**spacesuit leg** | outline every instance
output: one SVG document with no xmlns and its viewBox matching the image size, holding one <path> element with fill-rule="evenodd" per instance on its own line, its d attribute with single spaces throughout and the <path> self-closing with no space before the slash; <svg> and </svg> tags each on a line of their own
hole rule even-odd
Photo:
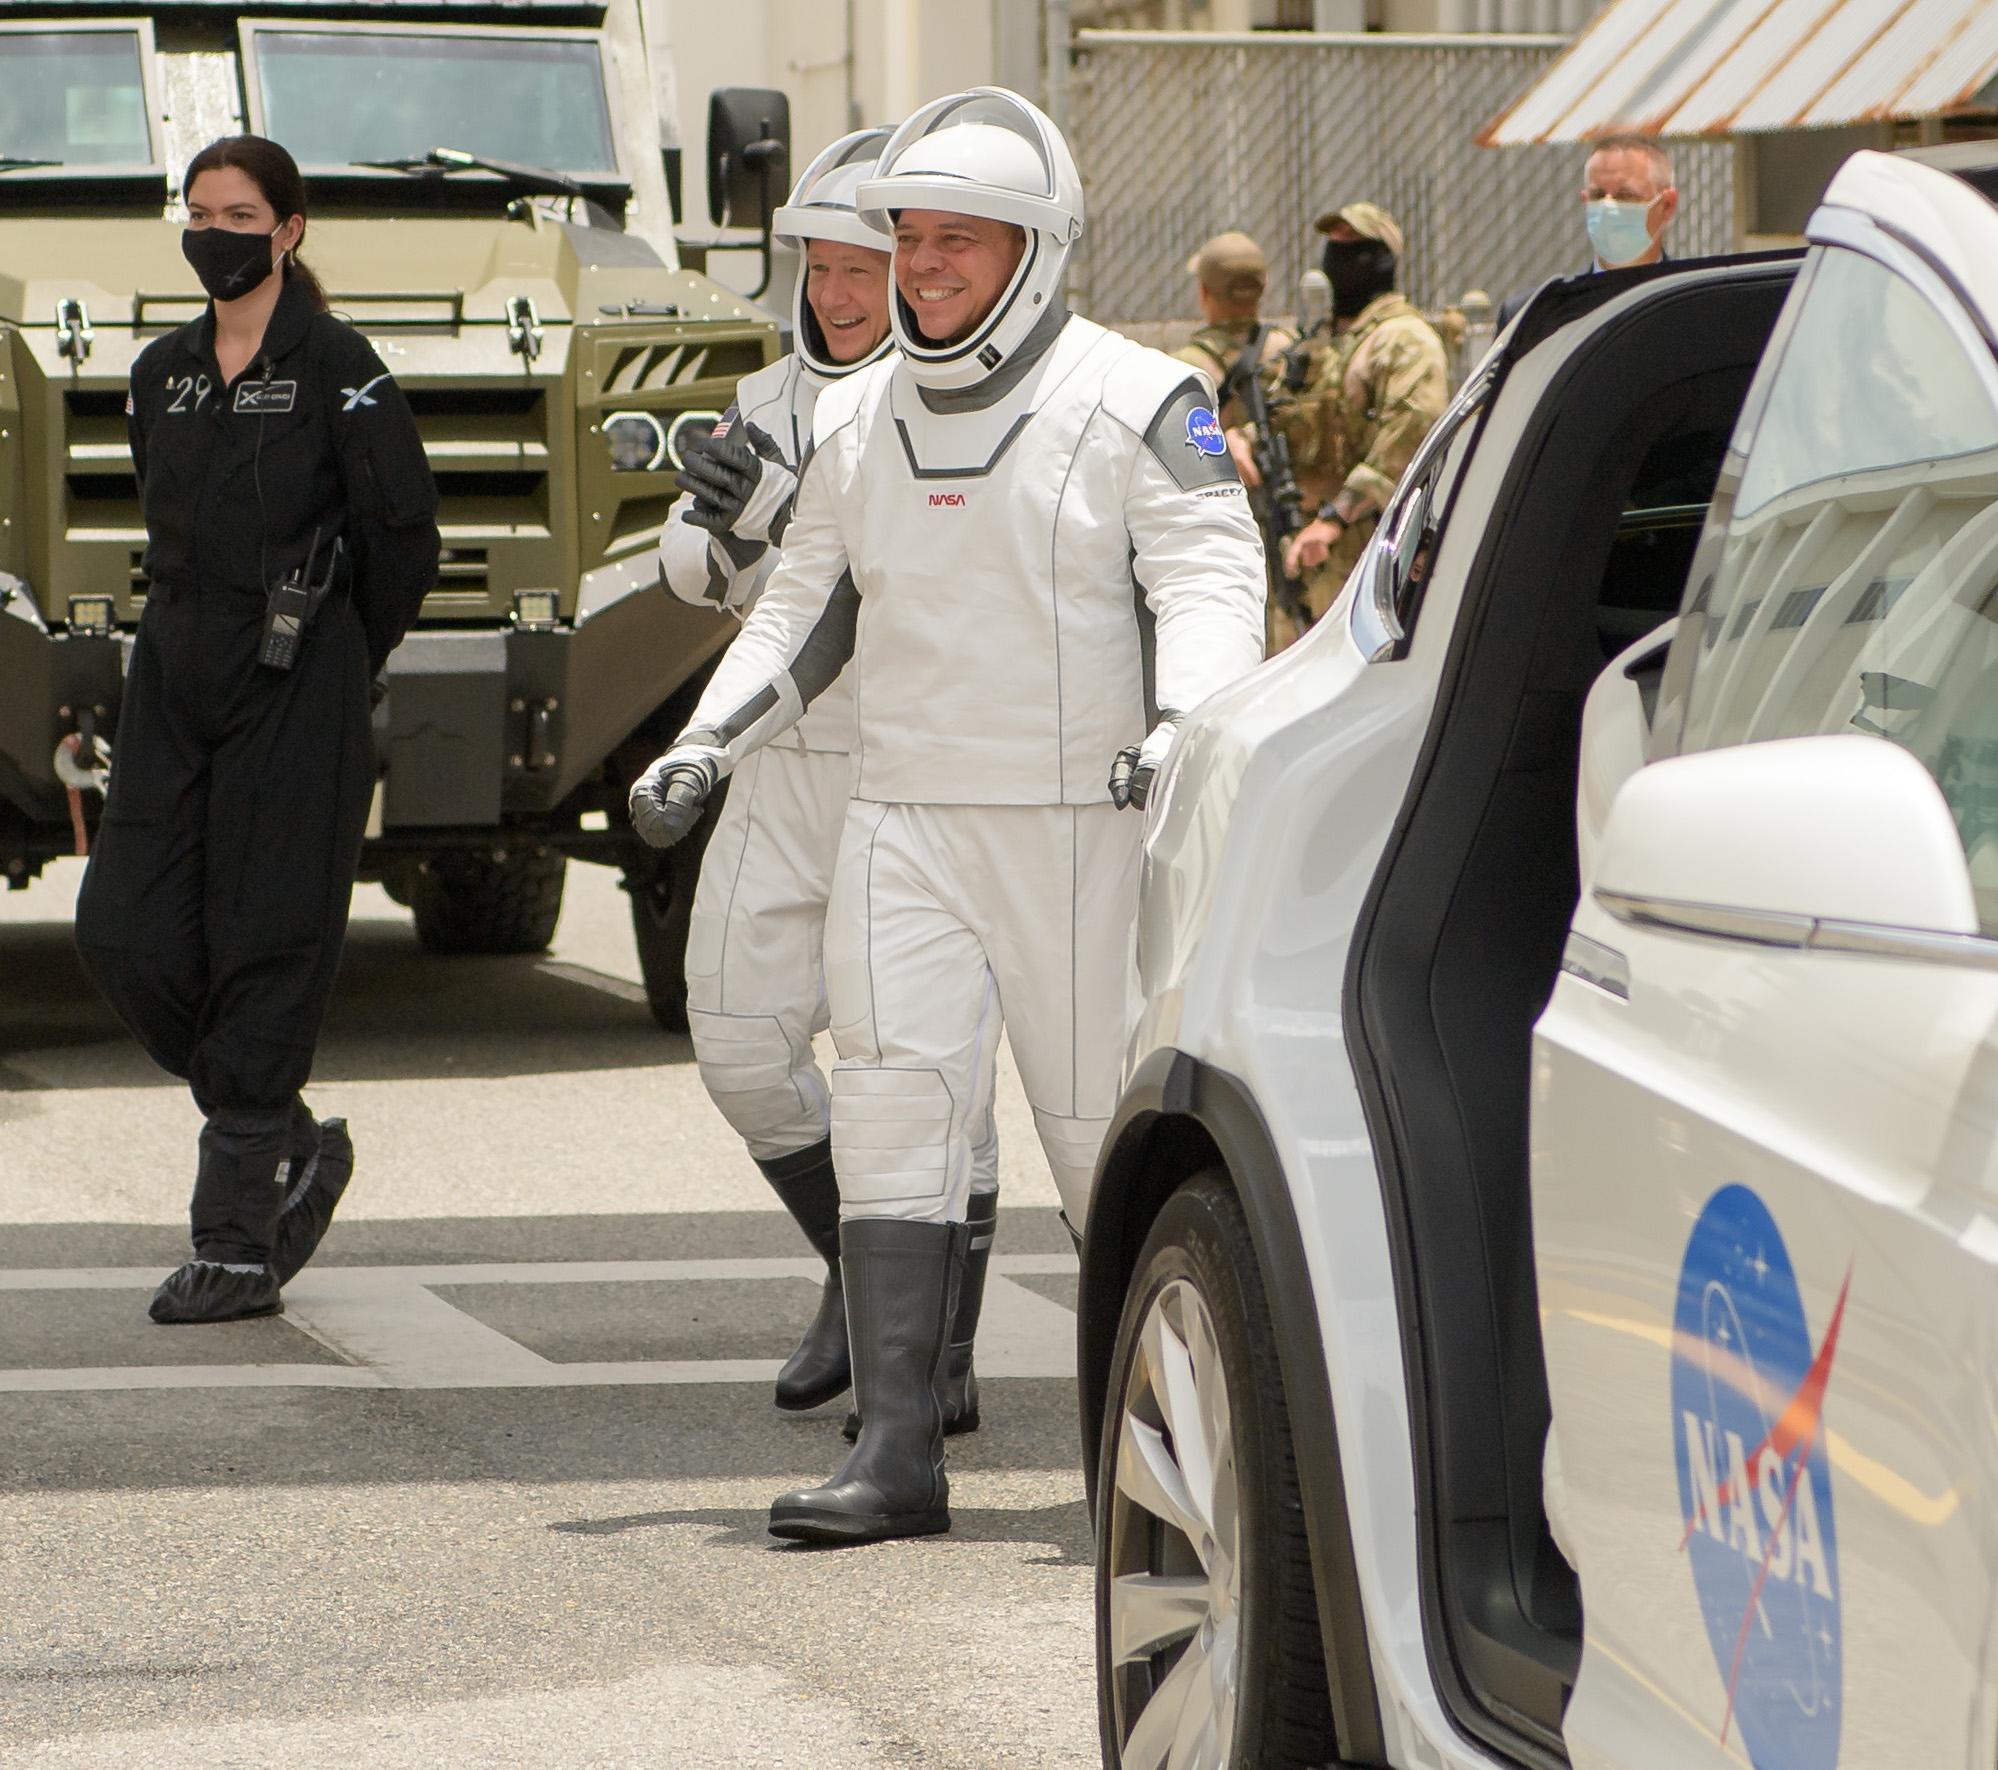
<svg viewBox="0 0 1998 1770">
<path fill-rule="evenodd" d="M 770 747 L 749 757 L 736 772 L 703 862 L 691 922 L 687 956 L 689 1019 L 701 1077 L 714 1103 L 760 1161 L 790 1156 L 826 1140 L 830 1130 L 829 1089 L 812 1052 L 812 1037 L 828 1020 L 822 973 L 826 910 L 850 786 L 850 761 L 844 754 Z"/>
<path fill-rule="evenodd" d="M 926 1534 L 949 1528 L 948 1485 L 943 1466 L 943 1378 L 963 1281 L 974 1144 L 990 1121 L 999 1015 L 994 982 L 980 943 L 956 909 L 948 808 L 856 802 L 848 811 L 827 923 L 826 974 L 833 1033 L 841 1057 L 833 1075 L 833 1136 L 842 1196 L 841 1246 L 846 1274 L 858 1436 L 850 1455 L 827 1484 L 782 1495 L 772 1506 L 771 1530 L 781 1536 L 828 1542 Z"/>
<path fill-rule="evenodd" d="M 687 965 L 690 1025 L 702 1082 L 828 1269 L 815 1317 L 777 1377 L 774 1398 L 780 1409 L 808 1410 L 844 1392 L 850 1380 L 848 1337 L 839 1258 L 839 1191 L 831 1154 L 829 1090 L 812 1050 L 813 1034 L 826 1025 L 822 946 L 827 902 L 850 785 L 850 761 L 844 754 L 775 747 L 755 754 L 738 770 L 703 863 L 690 930 Z"/>
<path fill-rule="evenodd" d="M 1106 805 L 1001 808 L 1012 829 L 995 826 L 993 847 L 980 871 L 978 926 L 1005 1005 L 1008 1037 L 1068 1222 L 1078 1232 L 1084 1224 L 1095 1165 L 1116 1101 L 1128 1028 L 1129 960 L 1135 922 L 1142 820 Z"/>
<path fill-rule="evenodd" d="M 999 1017 L 998 997 L 983 947 L 954 904 L 960 887 L 948 841 L 937 839 L 956 808 L 855 802 L 848 814 L 826 929 L 826 974 L 833 1033 L 840 1057 L 833 1076 L 832 1132 L 845 1219 L 879 1215 L 911 1221 L 963 1222 L 971 1189 L 974 1147 L 990 1122 Z"/>
</svg>

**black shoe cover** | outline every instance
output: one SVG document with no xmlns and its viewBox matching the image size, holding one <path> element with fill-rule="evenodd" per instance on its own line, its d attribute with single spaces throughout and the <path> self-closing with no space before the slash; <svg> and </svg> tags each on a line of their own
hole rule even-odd
<svg viewBox="0 0 1998 1770">
<path fill-rule="evenodd" d="M 276 1314 L 282 1310 L 278 1281 L 267 1266 L 224 1263 L 196 1258 L 184 1263 L 157 1288 L 148 1310 L 154 1323 L 165 1325 L 200 1324 Z"/>
<path fill-rule="evenodd" d="M 319 1122 L 316 1150 L 293 1175 L 276 1228 L 270 1265 L 279 1286 L 289 1283 L 311 1258 L 322 1240 L 352 1174 L 354 1162 L 353 1145 L 344 1120 L 335 1118 Z"/>
</svg>

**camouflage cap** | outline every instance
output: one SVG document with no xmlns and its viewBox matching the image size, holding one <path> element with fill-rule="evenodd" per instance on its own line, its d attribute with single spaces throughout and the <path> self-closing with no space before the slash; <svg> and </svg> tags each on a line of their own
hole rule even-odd
<svg viewBox="0 0 1998 1770">
<path fill-rule="evenodd" d="M 1198 279 L 1201 285 L 1224 300 L 1240 301 L 1260 297 L 1267 284 L 1267 262 L 1263 250 L 1250 236 L 1238 231 L 1228 231 L 1209 239 L 1187 262 L 1187 271 Z"/>
<path fill-rule="evenodd" d="M 1404 254 L 1404 237 L 1398 224 L 1384 208 L 1368 202 L 1356 202 L 1326 211 L 1317 217 L 1314 226 L 1321 233 L 1329 233 L 1334 221 L 1342 221 L 1360 236 L 1382 241 L 1398 259 Z"/>
</svg>

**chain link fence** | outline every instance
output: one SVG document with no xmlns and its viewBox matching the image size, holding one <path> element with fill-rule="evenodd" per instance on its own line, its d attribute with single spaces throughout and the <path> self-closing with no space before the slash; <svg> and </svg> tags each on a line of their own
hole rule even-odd
<svg viewBox="0 0 1998 1770">
<path fill-rule="evenodd" d="M 1578 196 L 1583 156 L 1573 147 L 1478 148 L 1472 132 L 1526 88 L 1557 56 L 1565 40 L 1548 37 L 1492 40 L 1286 36 L 1210 38 L 1083 31 L 1071 90 L 1072 138 L 1084 179 L 1088 217 L 1074 272 L 1075 306 L 1102 323 L 1139 328 L 1192 315 L 1188 256 L 1210 235 L 1236 227 L 1258 239 L 1271 259 L 1270 310 L 1290 310 L 1298 275 L 1320 256 L 1312 219 L 1336 203 L 1367 199 L 1386 206 L 1404 229 L 1403 287 L 1419 305 L 1438 308 L 1476 287 L 1497 302 L 1588 259 Z M 1668 241 L 1676 255 L 1697 256 L 1733 249 L 1733 149 L 1725 143 L 1673 144 L 1681 207 Z"/>
</svg>

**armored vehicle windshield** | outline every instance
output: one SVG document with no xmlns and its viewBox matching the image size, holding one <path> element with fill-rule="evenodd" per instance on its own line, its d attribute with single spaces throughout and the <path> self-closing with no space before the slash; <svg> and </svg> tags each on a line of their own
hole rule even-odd
<svg viewBox="0 0 1998 1770">
<path fill-rule="evenodd" d="M 255 22 L 242 25 L 244 75 L 254 127 L 287 143 L 317 188 L 326 180 L 379 175 L 384 162 L 420 159 L 439 145 L 566 174 L 593 190 L 628 189 L 619 164 L 602 39 L 597 33 L 329 23 L 309 26 Z"/>
</svg>

